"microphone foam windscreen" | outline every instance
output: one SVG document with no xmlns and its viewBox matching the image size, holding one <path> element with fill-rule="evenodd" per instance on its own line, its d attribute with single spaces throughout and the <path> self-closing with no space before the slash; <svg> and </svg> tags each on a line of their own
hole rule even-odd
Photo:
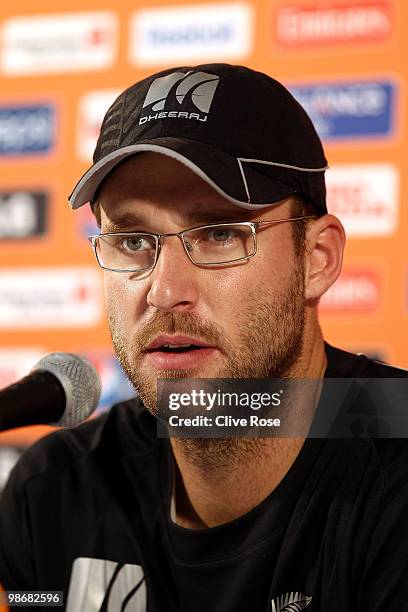
<svg viewBox="0 0 408 612">
<path fill-rule="evenodd" d="M 71 427 L 77 425 L 88 417 L 98 405 L 101 393 L 101 381 L 98 373 L 92 364 L 84 358 L 72 353 L 54 352 L 46 355 L 38 361 L 31 371 L 36 371 L 40 370 L 49 372 L 57 378 L 65 391 L 66 401 L 66 408 L 61 418 L 52 425 L 63 427 Z"/>
</svg>

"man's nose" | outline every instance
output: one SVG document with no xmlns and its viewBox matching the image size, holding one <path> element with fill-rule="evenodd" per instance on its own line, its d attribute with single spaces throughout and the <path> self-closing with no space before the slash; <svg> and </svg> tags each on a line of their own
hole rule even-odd
<svg viewBox="0 0 408 612">
<path fill-rule="evenodd" d="M 201 270 L 191 262 L 184 249 L 180 237 L 175 235 L 162 238 L 162 245 L 157 263 L 150 276 L 151 285 L 147 295 L 147 301 L 149 305 L 164 312 L 177 311 L 190 311 L 196 306 L 199 296 L 197 277 Z"/>
</svg>

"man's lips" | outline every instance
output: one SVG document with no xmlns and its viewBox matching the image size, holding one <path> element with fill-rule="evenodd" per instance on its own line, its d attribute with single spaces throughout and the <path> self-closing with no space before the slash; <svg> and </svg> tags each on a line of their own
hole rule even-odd
<svg viewBox="0 0 408 612">
<path fill-rule="evenodd" d="M 161 335 L 151 342 L 144 351 L 150 361 L 157 370 L 194 369 L 204 365 L 207 360 L 215 355 L 217 348 L 214 346 L 192 337 L 181 335 Z M 193 345 L 190 350 L 187 346 L 184 351 L 177 351 L 177 348 L 174 351 L 164 348 L 165 345 L 172 347 L 181 347 L 184 345 Z"/>
<path fill-rule="evenodd" d="M 181 346 L 189 344 L 195 346 L 206 348 L 215 348 L 215 346 L 204 342 L 198 339 L 192 337 L 181 335 L 160 335 L 147 346 L 144 350 L 146 352 L 157 351 L 166 345 L 175 346 Z"/>
</svg>

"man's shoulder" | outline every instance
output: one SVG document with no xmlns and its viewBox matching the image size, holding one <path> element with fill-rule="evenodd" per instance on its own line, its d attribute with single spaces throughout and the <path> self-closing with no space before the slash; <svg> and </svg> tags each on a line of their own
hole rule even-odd
<svg viewBox="0 0 408 612">
<path fill-rule="evenodd" d="M 110 410 L 75 427 L 57 430 L 43 437 L 26 450 L 13 471 L 21 483 L 25 483 L 32 478 L 44 474 L 51 474 L 60 473 L 70 469 L 75 469 L 81 464 L 92 461 L 105 454 L 113 458 L 118 459 L 129 454 L 136 455 L 142 455 L 152 452 L 157 442 L 155 434 L 155 419 L 147 412 L 139 398 L 133 398 L 127 401 L 115 404 Z"/>
<path fill-rule="evenodd" d="M 347 377 L 370 378 L 404 378 L 408 377 L 408 370 L 388 364 L 384 362 L 370 358 L 362 353 L 355 354 L 338 348 L 325 343 L 326 354 L 328 361 L 328 365 L 326 375 L 328 377 Z"/>
<path fill-rule="evenodd" d="M 326 352 L 328 359 L 328 365 L 326 373 L 327 378 L 335 378 L 354 379 L 357 383 L 360 378 L 364 381 L 348 394 L 349 386 L 344 386 L 345 401 L 343 405 L 341 414 L 353 419 L 351 424 L 346 417 L 345 424 L 355 427 L 353 434 L 357 436 L 365 431 L 364 436 L 371 448 L 372 454 L 372 460 L 377 461 L 385 478 L 392 475 L 392 470 L 408 475 L 408 438 L 403 435 L 406 428 L 395 428 L 395 421 L 401 410 L 405 413 L 405 407 L 408 401 L 408 382 L 402 379 L 408 378 L 408 371 L 370 358 L 363 354 L 353 354 L 326 344 Z M 343 387 L 337 385 L 334 389 L 337 393 L 343 391 Z"/>
<path fill-rule="evenodd" d="M 384 488 L 393 491 L 402 485 L 407 496 L 408 494 L 408 438 L 381 438 L 371 438 L 370 441 L 381 470 Z"/>
</svg>

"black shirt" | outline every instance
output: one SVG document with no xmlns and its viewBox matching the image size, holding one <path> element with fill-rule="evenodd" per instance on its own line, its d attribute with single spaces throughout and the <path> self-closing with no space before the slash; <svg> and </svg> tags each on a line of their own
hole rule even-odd
<svg viewBox="0 0 408 612">
<path fill-rule="evenodd" d="M 155 420 L 136 399 L 114 406 L 110 412 L 73 429 L 62 430 L 45 437 L 28 450 L 14 469 L 0 503 L 0 580 L 7 590 L 63 590 L 68 612 L 157 611 L 176 612 L 283 612 L 305 610 L 309 612 L 385 612 L 408 609 L 408 442 L 404 439 L 307 439 L 290 470 L 272 493 L 249 513 L 229 523 L 211 529 L 193 530 L 182 528 L 171 521 L 172 457 L 168 440 L 157 438 Z M 325 377 L 407 377 L 408 373 L 326 345 L 328 364 Z"/>
</svg>

